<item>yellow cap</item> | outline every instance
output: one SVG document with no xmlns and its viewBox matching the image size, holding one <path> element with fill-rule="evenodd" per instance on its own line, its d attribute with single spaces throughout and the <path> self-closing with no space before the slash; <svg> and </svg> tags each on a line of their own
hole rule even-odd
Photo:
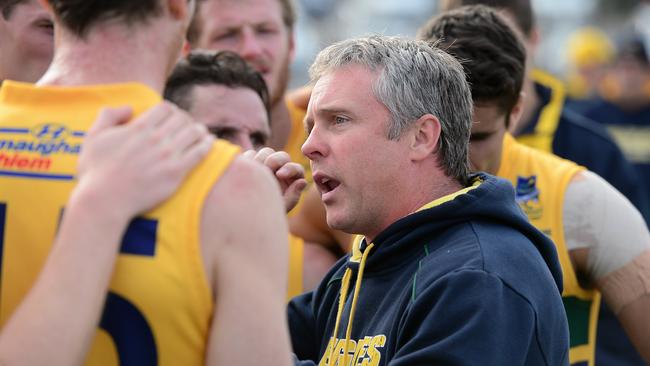
<svg viewBox="0 0 650 366">
<path fill-rule="evenodd" d="M 593 27 L 585 27 L 573 33 L 569 39 L 568 44 L 569 49 L 568 51 L 569 61 L 573 66 L 582 67 L 594 65 L 603 64 L 610 62 L 614 55 L 614 48 L 610 40 L 605 33 L 598 29 Z"/>
</svg>

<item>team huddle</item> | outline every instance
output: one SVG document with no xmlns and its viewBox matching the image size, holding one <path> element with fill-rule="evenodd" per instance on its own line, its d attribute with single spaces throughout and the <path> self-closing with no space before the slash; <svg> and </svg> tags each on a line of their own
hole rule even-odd
<svg viewBox="0 0 650 366">
<path fill-rule="evenodd" d="M 629 355 L 650 364 L 650 210 L 644 187 L 614 141 L 584 117 L 564 108 L 563 83 L 529 65 L 536 31 L 530 0 L 440 1 L 440 12 L 420 27 L 415 39 L 375 35 L 339 41 L 322 49 L 309 69 L 310 85 L 288 93 L 289 66 L 294 56 L 295 9 L 291 0 L 0 0 L 0 364 L 14 365 L 370 365 L 605 365 L 602 360 L 625 366 Z M 613 314 L 617 322 L 600 329 L 599 314 Z M 606 353 L 621 343 L 630 347 L 628 352 Z"/>
</svg>

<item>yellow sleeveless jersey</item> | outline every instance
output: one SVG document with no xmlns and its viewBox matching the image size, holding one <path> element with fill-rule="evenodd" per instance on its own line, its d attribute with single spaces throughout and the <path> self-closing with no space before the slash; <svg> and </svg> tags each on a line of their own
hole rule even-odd
<svg viewBox="0 0 650 366">
<path fill-rule="evenodd" d="M 203 162 L 191 173 L 177 193 L 164 203 L 131 223 L 123 239 L 100 325 L 87 361 L 91 365 L 203 365 L 213 308 L 211 288 L 204 273 L 200 242 L 200 221 L 203 202 L 212 187 L 232 161 L 239 148 L 219 140 Z M 75 183 L 75 167 L 83 138 L 101 107 L 131 105 L 136 113 L 140 113 L 162 100 L 158 94 L 140 83 L 82 87 L 37 87 L 27 84 L 5 82 L 0 91 L 0 223 L 0 257 L 1 261 L 0 324 L 5 323 L 33 283 L 49 252 L 66 202 Z"/>
<path fill-rule="evenodd" d="M 552 239 L 556 246 L 563 273 L 563 300 L 569 322 L 570 340 L 570 365 L 594 366 L 596 329 L 600 302 L 600 293 L 594 290 L 581 288 L 577 276 L 573 268 L 565 242 L 562 217 L 564 194 L 573 176 L 584 169 L 574 163 L 544 152 L 530 148 L 519 143 L 507 133 L 504 138 L 501 166 L 497 175 L 510 181 L 515 188 L 517 201 L 533 225 Z"/>
<path fill-rule="evenodd" d="M 300 164 L 305 170 L 305 177 L 310 184 L 312 179 L 309 160 L 302 153 L 301 148 L 306 139 L 306 133 L 302 123 L 306 112 L 296 106 L 288 99 L 286 99 L 286 104 L 289 110 L 291 122 L 291 131 L 287 143 L 283 149 L 286 152 L 290 155 L 292 161 Z M 288 290 L 287 298 L 288 300 L 304 292 L 303 285 L 304 249 L 304 240 L 291 234 L 289 239 L 290 247 Z M 299 212 L 303 202 L 303 195 L 296 206 L 288 214 L 289 217 Z"/>
<path fill-rule="evenodd" d="M 288 301 L 304 292 L 303 284 L 304 250 L 304 240 L 291 234 L 289 236 L 289 257 L 288 280 L 287 302 Z"/>
<path fill-rule="evenodd" d="M 300 108 L 288 99 L 286 99 L 286 104 L 289 110 L 291 122 L 291 131 L 286 145 L 284 149 L 290 156 L 293 161 L 302 165 L 305 170 L 305 176 L 308 182 L 312 183 L 312 177 L 309 159 L 302 153 L 301 148 L 307 138 L 307 136 L 303 122 L 306 114 L 306 110 Z"/>
<path fill-rule="evenodd" d="M 566 89 L 562 81 L 547 73 L 538 69 L 534 69 L 531 74 L 532 79 L 537 83 L 543 85 L 551 90 L 551 98 L 548 104 L 544 106 L 540 113 L 539 120 L 532 134 L 518 136 L 517 140 L 525 145 L 553 154 L 553 139 L 559 123 L 561 114 L 565 103 L 566 95 Z"/>
</svg>

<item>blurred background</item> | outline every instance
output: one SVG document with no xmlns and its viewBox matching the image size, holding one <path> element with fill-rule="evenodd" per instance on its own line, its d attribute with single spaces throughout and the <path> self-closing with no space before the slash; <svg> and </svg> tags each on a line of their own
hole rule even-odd
<svg viewBox="0 0 650 366">
<path fill-rule="evenodd" d="M 591 67 L 593 63 L 607 63 L 614 57 L 617 45 L 630 39 L 634 35 L 642 38 L 647 50 L 650 43 L 650 1 L 631 0 L 532 0 L 542 37 L 540 47 L 536 55 L 536 64 L 559 77 L 579 83 L 575 75 L 577 67 Z M 414 36 L 418 27 L 437 12 L 438 1 L 434 0 L 297 0 L 299 14 L 296 34 L 297 56 L 292 68 L 292 86 L 296 87 L 308 81 L 307 69 L 319 50 L 336 40 L 372 33 L 391 35 Z"/>
</svg>

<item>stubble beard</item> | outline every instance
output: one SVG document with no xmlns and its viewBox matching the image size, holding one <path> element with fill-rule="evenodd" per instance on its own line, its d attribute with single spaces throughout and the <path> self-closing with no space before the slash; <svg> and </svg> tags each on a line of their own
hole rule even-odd
<svg viewBox="0 0 650 366">
<path fill-rule="evenodd" d="M 287 89 L 289 80 L 289 63 L 288 56 L 287 54 L 282 62 L 282 66 L 279 72 L 277 82 L 274 89 L 270 90 L 271 96 L 271 108 L 275 107 L 279 102 L 283 102 L 285 93 Z"/>
</svg>

